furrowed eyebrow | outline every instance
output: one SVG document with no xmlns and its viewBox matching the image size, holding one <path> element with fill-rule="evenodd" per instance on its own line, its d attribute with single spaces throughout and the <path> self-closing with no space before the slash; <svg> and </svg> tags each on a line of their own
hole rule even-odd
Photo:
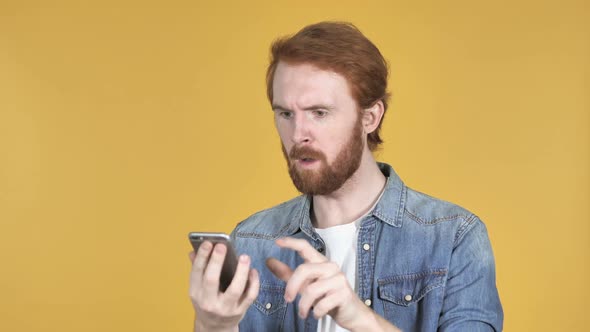
<svg viewBox="0 0 590 332">
<path fill-rule="evenodd" d="M 272 110 L 276 112 L 277 111 L 286 111 L 290 112 L 292 111 L 288 109 L 288 108 L 280 106 L 280 105 L 273 104 L 272 106 Z"/>
<path fill-rule="evenodd" d="M 304 110 L 312 110 L 310 111 L 317 110 L 331 110 L 335 109 L 331 106 L 322 104 L 317 104 L 319 105 L 312 105 L 304 108 Z"/>
<path fill-rule="evenodd" d="M 321 110 L 330 110 L 330 111 L 334 109 L 334 107 L 329 105 L 317 104 L 318 105 L 312 105 L 304 108 L 302 109 L 308 111 Z M 272 104 L 272 110 L 275 111 L 286 111 L 291 112 L 293 111 L 287 108 L 276 104 Z"/>
</svg>

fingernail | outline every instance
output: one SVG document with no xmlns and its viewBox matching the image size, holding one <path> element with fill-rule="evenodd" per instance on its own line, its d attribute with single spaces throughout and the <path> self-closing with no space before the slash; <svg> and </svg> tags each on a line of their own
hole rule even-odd
<svg viewBox="0 0 590 332">
<path fill-rule="evenodd" d="M 240 262 L 243 263 L 247 263 L 249 261 L 249 257 L 246 255 L 241 255 L 240 258 Z"/>
<path fill-rule="evenodd" d="M 220 254 L 225 252 L 225 247 L 221 245 L 217 245 L 215 246 L 215 250 L 217 253 L 221 253 Z"/>
<path fill-rule="evenodd" d="M 285 301 L 288 303 L 292 302 L 291 301 L 290 295 L 289 297 L 286 293 L 284 296 Z"/>
<path fill-rule="evenodd" d="M 209 242 L 203 242 L 200 247 L 202 248 L 202 250 L 206 252 L 210 250 L 211 248 L 211 243 Z"/>
</svg>

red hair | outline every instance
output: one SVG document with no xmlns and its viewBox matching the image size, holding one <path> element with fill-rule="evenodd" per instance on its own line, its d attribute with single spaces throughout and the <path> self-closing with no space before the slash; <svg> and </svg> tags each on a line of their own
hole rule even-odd
<svg viewBox="0 0 590 332">
<path fill-rule="evenodd" d="M 267 94 L 269 101 L 273 102 L 273 81 L 277 65 L 281 61 L 292 64 L 309 63 L 323 70 L 329 70 L 337 73 L 345 77 L 350 87 L 350 93 L 361 109 L 369 108 L 377 102 L 382 100 L 386 112 L 390 95 L 387 91 L 388 65 L 376 46 L 359 31 L 353 24 L 344 22 L 319 22 L 305 27 L 294 35 L 280 38 L 274 41 L 271 46 L 270 62 L 266 73 Z M 379 135 L 380 128 L 385 114 L 385 112 L 378 126 L 367 138 L 369 148 L 372 152 L 383 142 Z"/>
</svg>

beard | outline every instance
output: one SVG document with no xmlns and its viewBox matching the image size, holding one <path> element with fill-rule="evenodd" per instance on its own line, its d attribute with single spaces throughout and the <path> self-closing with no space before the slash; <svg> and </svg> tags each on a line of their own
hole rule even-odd
<svg viewBox="0 0 590 332">
<path fill-rule="evenodd" d="M 288 154 L 283 144 L 282 151 L 287 162 L 290 176 L 294 184 L 298 191 L 304 194 L 315 195 L 327 195 L 339 189 L 358 169 L 361 162 L 364 144 L 363 143 L 363 131 L 361 117 L 359 116 L 354 127 L 351 135 L 340 151 L 332 164 L 328 164 L 326 157 L 322 152 L 314 150 L 307 146 L 294 146 Z M 300 169 L 297 166 L 297 160 L 307 158 L 317 160 L 320 164 L 318 170 Z"/>
</svg>

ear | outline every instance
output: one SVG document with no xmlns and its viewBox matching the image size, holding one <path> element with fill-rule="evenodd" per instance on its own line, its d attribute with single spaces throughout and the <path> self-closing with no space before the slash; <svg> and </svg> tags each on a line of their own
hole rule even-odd
<svg viewBox="0 0 590 332">
<path fill-rule="evenodd" d="M 384 107 L 383 102 L 380 100 L 375 103 L 369 108 L 364 109 L 362 112 L 362 116 L 363 128 L 366 134 L 371 133 L 377 129 L 380 123 L 384 113 Z"/>
</svg>

